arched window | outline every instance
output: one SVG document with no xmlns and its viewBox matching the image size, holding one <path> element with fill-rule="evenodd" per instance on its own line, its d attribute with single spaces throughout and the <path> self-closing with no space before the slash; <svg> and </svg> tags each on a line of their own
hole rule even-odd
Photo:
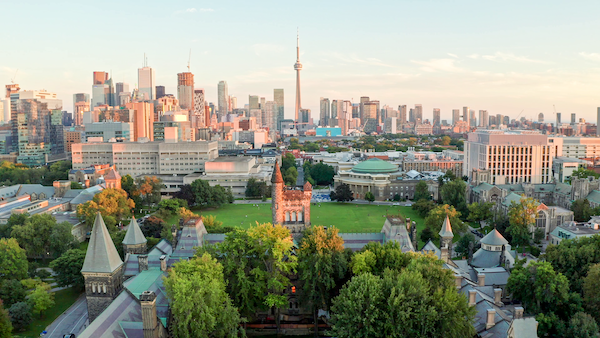
<svg viewBox="0 0 600 338">
<path fill-rule="evenodd" d="M 296 212 L 292 212 L 291 215 L 291 221 L 294 222 L 297 220 L 296 217 Z"/>
<path fill-rule="evenodd" d="M 286 211 L 285 214 L 285 221 L 288 222 L 290 221 L 290 217 L 289 212 Z"/>
<path fill-rule="evenodd" d="M 297 218 L 300 223 L 303 219 L 303 217 L 302 212 L 298 212 Z"/>
</svg>

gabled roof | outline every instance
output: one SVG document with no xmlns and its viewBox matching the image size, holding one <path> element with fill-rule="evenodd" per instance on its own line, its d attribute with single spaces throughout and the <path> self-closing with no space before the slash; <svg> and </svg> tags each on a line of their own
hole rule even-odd
<svg viewBox="0 0 600 338">
<path fill-rule="evenodd" d="M 104 177 L 105 180 L 109 179 L 110 180 L 120 180 L 121 178 L 121 177 L 115 170 L 111 168 L 110 170 Z"/>
<path fill-rule="evenodd" d="M 446 215 L 446 217 L 439 233 L 440 237 L 454 237 L 448 215 Z"/>
<path fill-rule="evenodd" d="M 488 183 L 484 182 L 471 189 L 476 192 L 484 191 L 487 191 L 493 188 L 494 186 Z"/>
<path fill-rule="evenodd" d="M 147 241 L 137 222 L 133 216 L 132 217 L 128 227 L 126 234 L 121 244 L 131 245 L 140 244 L 146 243 Z"/>
<path fill-rule="evenodd" d="M 508 244 L 508 242 L 495 228 L 491 231 L 484 237 L 480 240 L 480 243 L 490 245 L 494 245 L 499 246 Z"/>
<path fill-rule="evenodd" d="M 111 273 L 121 266 L 123 263 L 112 240 L 100 213 L 98 211 L 93 227 L 83 266 L 81 272 L 90 272 Z"/>
<path fill-rule="evenodd" d="M 514 201 L 517 203 L 519 203 L 521 199 L 521 195 L 519 195 L 515 193 L 510 193 L 510 194 L 506 196 L 506 197 L 502 202 L 503 205 L 507 206 L 511 206 L 511 202 Z"/>
<path fill-rule="evenodd" d="M 586 199 L 591 202 L 598 204 L 600 204 L 600 191 L 596 190 L 592 190 L 586 197 Z"/>
</svg>

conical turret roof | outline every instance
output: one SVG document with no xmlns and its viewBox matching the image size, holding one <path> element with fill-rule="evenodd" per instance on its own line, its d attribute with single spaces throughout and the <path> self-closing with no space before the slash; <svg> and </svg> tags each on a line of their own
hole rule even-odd
<svg viewBox="0 0 600 338">
<path fill-rule="evenodd" d="M 129 245 L 133 245 L 146 243 L 147 241 L 137 222 L 133 216 L 132 217 L 122 244 Z"/>
<path fill-rule="evenodd" d="M 89 245 L 86 254 L 83 266 L 81 272 L 111 273 L 121 266 L 123 263 L 112 240 L 100 213 L 98 211 L 92 230 Z"/>
<path fill-rule="evenodd" d="M 440 237 L 444 238 L 445 237 L 452 237 L 454 236 L 452 230 L 448 214 L 447 214 L 441 229 L 439 233 Z"/>
<path fill-rule="evenodd" d="M 499 246 L 508 244 L 508 241 L 498 232 L 496 228 L 495 228 L 491 231 L 484 237 L 480 240 L 480 243 L 490 245 L 494 245 Z"/>
<path fill-rule="evenodd" d="M 276 161 L 274 166 L 274 170 L 272 176 L 271 183 L 284 183 L 278 162 L 279 161 Z"/>
</svg>

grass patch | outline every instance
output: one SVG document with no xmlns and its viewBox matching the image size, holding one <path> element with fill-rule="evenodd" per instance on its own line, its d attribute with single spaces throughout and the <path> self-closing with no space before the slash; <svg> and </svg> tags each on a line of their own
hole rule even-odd
<svg viewBox="0 0 600 338">
<path fill-rule="evenodd" d="M 83 252 L 87 252 L 87 247 L 88 249 L 89 242 L 88 240 L 84 240 L 84 241 L 80 243 L 79 248 L 79 249 L 85 251 Z"/>
<path fill-rule="evenodd" d="M 424 229 L 424 219 L 410 207 L 401 206 L 353 204 L 341 203 L 312 203 L 311 208 L 311 223 L 315 225 L 336 226 L 341 232 L 352 233 L 363 233 L 380 232 L 385 221 L 385 214 L 400 214 L 416 222 L 418 234 Z M 218 220 L 223 222 L 223 226 L 234 226 L 247 228 L 258 223 L 271 222 L 272 218 L 271 204 L 259 204 L 255 206 L 247 204 L 227 204 L 217 209 L 194 210 L 197 214 L 210 215 L 216 216 Z M 166 220 L 170 225 L 178 221 L 178 216 L 174 216 Z M 419 242 L 419 248 L 425 243 Z"/>
<path fill-rule="evenodd" d="M 73 305 L 81 294 L 81 292 L 76 291 L 72 288 L 68 288 L 54 293 L 55 305 L 44 313 L 44 317 L 40 319 L 34 315 L 34 319 L 28 330 L 20 333 L 15 333 L 20 337 L 32 337 L 30 338 L 38 337 L 41 332 L 72 305 Z"/>
</svg>

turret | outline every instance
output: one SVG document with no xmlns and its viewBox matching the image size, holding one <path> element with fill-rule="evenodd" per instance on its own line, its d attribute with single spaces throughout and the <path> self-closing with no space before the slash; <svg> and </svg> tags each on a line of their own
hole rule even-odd
<svg viewBox="0 0 600 338">
<path fill-rule="evenodd" d="M 137 254 L 145 254 L 147 251 L 147 246 L 146 248 L 147 241 L 137 222 L 133 216 L 130 222 L 125 236 L 122 242 L 124 253 Z"/>
<path fill-rule="evenodd" d="M 444 249 L 447 249 L 447 257 L 442 257 L 441 260 L 448 260 L 452 258 L 452 241 L 454 236 L 452 230 L 448 215 L 447 214 L 439 234 L 440 236 L 440 248 L 444 253 Z"/>
<path fill-rule="evenodd" d="M 278 161 L 276 161 L 274 165 L 274 169 L 271 180 L 272 186 L 272 191 L 271 195 L 272 199 L 272 224 L 283 224 L 284 222 L 283 210 L 281 206 L 283 199 L 284 181 L 282 177 L 281 171 L 279 167 Z"/>
</svg>

